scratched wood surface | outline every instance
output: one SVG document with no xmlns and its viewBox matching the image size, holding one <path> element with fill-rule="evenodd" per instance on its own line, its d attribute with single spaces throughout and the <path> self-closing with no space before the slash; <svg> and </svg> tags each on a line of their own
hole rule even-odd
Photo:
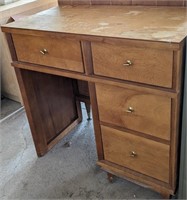
<svg viewBox="0 0 187 200">
<path fill-rule="evenodd" d="M 187 35 L 187 28 L 186 7 L 159 7 L 123 6 L 92 6 L 85 5 L 81 6 L 64 6 L 53 8 L 25 18 L 4 26 L 4 31 L 13 31 L 8 28 L 32 30 L 66 33 L 70 33 L 82 35 L 99 36 L 121 38 L 140 40 L 159 41 L 177 43 L 181 42 Z"/>
</svg>

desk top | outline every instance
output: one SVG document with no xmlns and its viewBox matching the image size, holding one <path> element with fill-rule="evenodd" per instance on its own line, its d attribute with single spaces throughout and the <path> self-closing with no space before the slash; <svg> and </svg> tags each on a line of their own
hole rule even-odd
<svg viewBox="0 0 187 200">
<path fill-rule="evenodd" d="M 46 31 L 65 33 L 70 33 L 82 35 L 88 35 L 110 37 L 143 40 L 167 42 L 176 43 L 180 43 L 187 35 L 187 10 L 183 7 L 166 7 L 122 6 L 87 6 L 66 6 L 56 7 L 25 18 L 3 26 L 4 32 L 9 32 L 10 28 Z"/>
</svg>

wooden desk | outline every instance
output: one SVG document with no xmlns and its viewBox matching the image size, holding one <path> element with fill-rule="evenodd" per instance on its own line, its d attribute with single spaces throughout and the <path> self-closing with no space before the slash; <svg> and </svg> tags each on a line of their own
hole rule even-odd
<svg viewBox="0 0 187 200">
<path fill-rule="evenodd" d="M 65 6 L 48 10 L 2 27 L 7 37 L 12 55 L 13 62 L 21 90 L 36 149 L 38 156 L 44 155 L 49 149 L 81 121 L 80 99 L 78 97 L 77 80 L 86 81 L 88 84 L 92 108 L 98 159 L 98 164 L 109 173 L 109 179 L 113 174 L 150 187 L 167 197 L 175 192 L 177 176 L 180 117 L 182 85 L 184 65 L 184 52 L 187 22 L 185 8 L 165 7 L 158 7 L 88 6 Z"/>
</svg>

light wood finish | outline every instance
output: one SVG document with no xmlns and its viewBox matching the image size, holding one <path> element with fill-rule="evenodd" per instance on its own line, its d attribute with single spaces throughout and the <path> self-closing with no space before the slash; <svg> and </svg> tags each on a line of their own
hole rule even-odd
<svg viewBox="0 0 187 200">
<path fill-rule="evenodd" d="M 157 137 L 168 140 L 170 140 L 171 103 L 171 99 L 166 97 L 157 96 L 152 94 L 140 92 L 133 90 L 128 90 L 123 88 L 117 87 L 101 84 L 96 84 L 96 91 L 99 111 L 100 121 L 109 123 L 130 129 L 148 134 Z M 127 110 L 132 107 L 133 111 Z"/>
<path fill-rule="evenodd" d="M 166 194 L 172 194 L 172 195 L 174 194 L 173 189 L 170 188 L 166 183 L 159 181 L 155 179 L 129 169 L 113 163 L 109 162 L 105 160 L 101 160 L 96 163 L 104 170 L 119 177 L 124 178 L 124 177 L 128 180 L 140 185 L 143 187 L 154 188 L 154 190 L 160 193 L 162 194 L 160 195 L 166 196 Z"/>
<path fill-rule="evenodd" d="M 85 68 L 85 74 L 88 75 L 93 74 L 93 66 L 92 62 L 91 47 L 91 42 L 85 41 L 81 41 L 81 44 L 83 56 L 83 60 Z"/>
<path fill-rule="evenodd" d="M 4 26 L 3 30 L 8 32 L 21 31 L 23 34 L 25 29 L 28 35 L 28 30 L 33 30 L 42 31 L 42 34 L 48 34 L 44 32 L 56 33 L 77 34 L 85 36 L 92 36 L 107 37 L 138 40 L 156 41 L 156 44 L 165 43 L 169 46 L 176 43 L 180 43 L 186 36 L 187 32 L 186 28 L 187 24 L 186 19 L 186 8 L 168 7 L 154 7 L 116 6 L 78 6 L 74 7 L 68 6 L 57 7 L 29 17 L 11 24 Z"/>
<path fill-rule="evenodd" d="M 42 66 L 28 63 L 14 62 L 12 64 L 13 67 L 23 69 L 29 70 L 36 71 L 49 74 L 58 75 L 66 77 L 73 78 L 80 80 L 89 81 L 97 83 L 109 84 L 110 85 L 117 86 L 128 89 L 136 90 L 141 92 L 142 91 L 146 92 L 147 93 L 151 93 L 156 95 L 169 97 L 174 98 L 178 96 L 178 93 L 175 93 L 175 91 L 170 89 L 166 89 L 160 90 L 160 88 L 157 88 L 150 86 L 138 84 L 133 83 L 133 81 L 130 85 L 129 82 L 125 81 L 115 80 L 105 77 L 94 76 L 94 75 L 87 76 L 84 74 L 64 70 L 60 70 L 60 69 Z"/>
<path fill-rule="evenodd" d="M 111 162 L 131 169 L 147 175 L 167 183 L 169 182 L 169 145 L 162 144 L 154 141 L 130 134 L 126 132 L 122 132 L 114 129 L 103 126 L 101 126 L 102 137 L 103 141 L 104 155 L 104 159 Z"/>
<path fill-rule="evenodd" d="M 105 76 L 113 78 L 116 78 L 124 80 L 128 80 L 143 83 L 159 86 L 171 88 L 172 86 L 172 81 L 173 59 L 173 52 L 164 49 L 162 50 L 146 48 L 136 48 L 126 45 L 111 45 L 103 43 L 98 43 L 94 42 L 96 43 L 92 43 L 92 49 L 93 63 L 94 73 L 97 75 Z M 165 62 L 160 58 L 164 57 L 164 61 Z"/>
<path fill-rule="evenodd" d="M 133 83 L 133 81 L 130 85 L 128 81 L 124 81 L 116 80 L 105 77 L 95 76 L 93 75 L 87 76 L 84 74 L 63 70 L 59 70 L 61 69 L 47 67 L 39 65 L 32 64 L 28 63 L 24 63 L 15 61 L 15 62 L 12 63 L 12 66 L 17 68 L 41 72 L 44 73 L 63 76 L 65 77 L 74 78 L 80 80 L 89 81 L 97 83 L 110 84 L 108 85 L 118 86 L 123 88 L 135 90 L 139 91 L 143 91 L 147 93 L 150 93 L 161 96 L 165 96 L 169 97 L 174 98 L 178 96 L 178 92 L 176 92 L 172 89 L 166 89 L 160 90 L 160 88 L 155 87 L 147 85 L 142 85 L 137 83 Z"/>
<path fill-rule="evenodd" d="M 8 33 L 12 55 L 16 53 L 10 37 L 19 35 L 28 38 L 33 38 L 33 43 L 36 38 L 49 38 L 62 44 L 71 41 L 76 45 L 81 57 L 78 61 L 82 63 L 82 74 L 76 66 L 72 71 L 67 64 L 67 68 L 57 68 L 51 63 L 51 67 L 46 63 L 42 63 L 34 56 L 33 60 L 22 62 L 15 57 L 12 64 L 15 68 L 20 85 L 38 155 L 44 154 L 81 120 L 80 104 L 76 104 L 83 99 L 89 103 L 89 98 L 86 93 L 87 84 L 76 81 L 88 81 L 89 92 L 92 108 L 97 152 L 98 156 L 98 164 L 109 173 L 122 177 L 144 186 L 149 187 L 159 192 L 165 197 L 175 193 L 177 183 L 178 151 L 180 132 L 180 100 L 182 91 L 183 63 L 186 32 L 186 12 L 184 8 L 153 7 L 91 6 L 67 6 L 52 9 L 5 26 L 1 29 Z M 114 64 L 117 69 L 118 61 L 124 56 L 120 53 L 128 51 L 127 56 L 133 55 L 136 59 L 142 70 L 119 79 L 120 73 L 110 66 L 112 71 L 111 75 L 106 71 L 99 75 L 94 74 L 94 67 L 96 60 L 94 56 L 99 57 L 97 68 L 102 71 L 105 63 Z M 135 147 L 144 157 L 137 157 L 143 164 L 131 164 L 129 160 L 123 157 L 131 147 Z M 69 56 L 73 53 L 71 46 L 67 46 Z M 68 104 L 67 109 L 63 112 L 64 104 Z M 57 57 L 52 57 L 55 65 Z M 47 89 L 51 95 L 47 99 Z M 156 64 L 163 60 L 161 66 Z M 107 57 L 110 62 L 103 60 Z M 150 59 L 145 66 L 146 59 Z M 130 112 L 130 105 L 134 110 Z M 54 46 L 52 51 L 57 52 Z M 63 59 L 59 53 L 58 58 Z M 44 114 L 46 119 L 42 121 Z M 19 42 L 16 46 L 16 52 L 18 47 Z M 101 55 L 96 56 L 100 51 Z M 93 49 L 97 43 L 97 48 Z"/>
<path fill-rule="evenodd" d="M 94 42 L 101 42 L 106 41 L 104 42 L 110 44 L 123 45 L 121 44 L 137 47 L 148 47 L 152 46 L 152 48 L 161 49 L 177 50 L 176 51 L 180 50 L 183 45 L 184 41 L 184 39 L 179 43 L 159 42 L 150 41 L 148 40 L 144 41 L 140 40 L 136 40 L 121 38 L 115 38 L 100 36 L 95 36 L 85 35 L 81 34 L 81 35 L 71 33 L 55 32 L 57 33 L 46 31 L 40 31 L 42 30 L 35 31 L 27 29 L 23 29 L 22 31 L 21 29 L 21 34 L 26 35 L 39 36 L 43 37 L 44 36 L 49 37 L 66 38 L 76 40 L 82 41 L 87 40 Z M 20 30 L 18 29 L 11 28 L 2 26 L 1 29 L 5 32 L 13 34 L 20 34 Z M 91 65 L 93 64 L 91 63 L 90 63 Z"/>
<path fill-rule="evenodd" d="M 13 39 L 19 62 L 20 61 L 38 64 L 43 65 L 65 69 L 72 70 L 70 71 L 84 72 L 82 60 L 82 58 L 80 46 L 80 42 L 76 41 L 59 39 L 55 38 L 41 37 L 35 37 L 22 35 L 18 35 L 14 34 Z M 45 49 L 47 52 L 43 52 Z"/>
</svg>

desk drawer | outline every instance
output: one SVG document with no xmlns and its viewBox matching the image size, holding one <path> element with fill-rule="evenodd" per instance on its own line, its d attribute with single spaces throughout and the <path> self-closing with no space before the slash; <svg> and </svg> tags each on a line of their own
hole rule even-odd
<svg viewBox="0 0 187 200">
<path fill-rule="evenodd" d="M 108 85 L 100 84 L 96 84 L 96 91 L 99 111 L 99 115 L 100 121 L 113 124 L 119 126 L 154 136 L 158 137 L 163 139 L 170 140 L 170 130 L 171 108 L 171 99 L 167 97 L 164 97 L 142 92 L 140 92 L 133 90 L 129 90 L 124 88 Z"/>
<path fill-rule="evenodd" d="M 13 34 L 13 39 L 18 59 L 20 61 L 43 65 L 74 71 L 83 73 L 84 71 L 80 46 L 80 42 L 75 40 L 71 40 L 51 37 L 51 38 L 47 37 L 31 36 L 27 35 L 23 35 Z"/>
<path fill-rule="evenodd" d="M 136 48 L 127 46 L 123 46 L 111 45 L 103 43 L 98 43 L 94 42 L 96 43 L 92 43 L 92 48 L 94 72 L 97 75 L 132 81 L 142 83 L 170 88 L 172 87 L 172 79 L 173 57 L 173 52 L 168 50 L 163 50 L 147 48 Z M 129 60 L 133 64 L 128 63 Z"/>
<path fill-rule="evenodd" d="M 168 183 L 169 181 L 169 145 L 167 145 L 154 141 L 144 138 L 110 128 L 109 127 L 101 126 L 104 154 L 104 159 L 114 163 L 128 168 L 149 176 Z"/>
</svg>

